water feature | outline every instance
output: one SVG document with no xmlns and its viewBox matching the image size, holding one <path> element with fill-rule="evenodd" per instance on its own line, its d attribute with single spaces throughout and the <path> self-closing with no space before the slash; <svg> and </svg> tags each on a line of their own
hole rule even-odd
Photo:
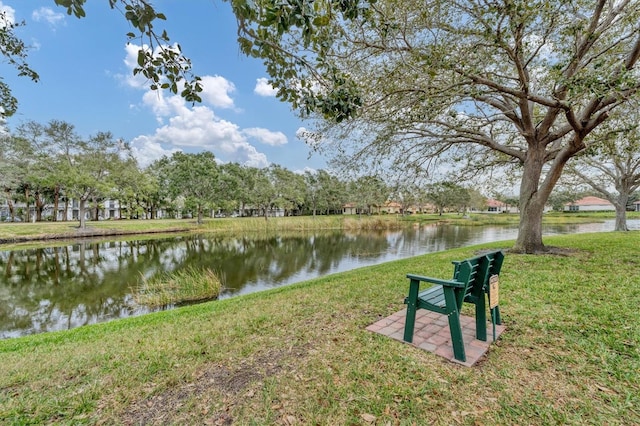
<svg viewBox="0 0 640 426">
<path fill-rule="evenodd" d="M 59 244 L 53 247 L 0 252 L 0 339 L 36 333 L 72 328 L 88 324 L 147 313 L 149 309 L 135 304 L 131 293 L 143 277 L 187 267 L 210 268 L 217 272 L 226 287 L 221 298 L 263 290 L 355 268 L 436 251 L 494 241 L 514 239 L 518 233 L 515 227 L 423 226 L 394 231 L 347 233 L 339 232 L 318 232 L 265 238 L 202 236 L 182 236 L 145 240 L 120 239 L 108 242 L 88 240 Z M 545 235 L 613 230 L 613 221 L 601 223 L 545 227 Z M 640 221 L 629 221 L 630 227 L 640 230 Z"/>
</svg>

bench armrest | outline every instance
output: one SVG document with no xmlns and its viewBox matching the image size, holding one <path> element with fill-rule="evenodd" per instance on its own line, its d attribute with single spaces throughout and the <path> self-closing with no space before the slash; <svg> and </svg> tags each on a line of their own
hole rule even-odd
<svg viewBox="0 0 640 426">
<path fill-rule="evenodd" d="M 465 288 L 466 284 L 461 282 L 450 280 L 444 280 L 430 277 L 426 277 L 418 275 L 411 274 L 407 274 L 407 278 L 423 282 L 427 282 L 432 284 L 436 284 L 449 287 Z"/>
</svg>

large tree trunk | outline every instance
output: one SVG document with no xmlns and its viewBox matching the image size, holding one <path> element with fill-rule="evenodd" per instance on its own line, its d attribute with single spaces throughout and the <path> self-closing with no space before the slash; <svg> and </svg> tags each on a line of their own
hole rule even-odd
<svg viewBox="0 0 640 426">
<path fill-rule="evenodd" d="M 99 207 L 97 198 L 94 197 L 92 200 L 93 208 L 91 212 L 92 214 L 92 218 L 94 221 L 98 221 L 99 219 Z"/>
<path fill-rule="evenodd" d="M 85 209 L 86 199 L 80 197 L 79 202 L 79 216 L 80 226 L 79 224 L 80 229 L 85 229 L 86 227 Z"/>
<path fill-rule="evenodd" d="M 542 217 L 546 200 L 542 201 L 538 199 L 541 197 L 533 197 L 526 206 L 521 207 L 519 229 L 517 239 L 513 251 L 532 254 L 547 251 L 542 241 Z"/>
<path fill-rule="evenodd" d="M 545 165 L 546 147 L 540 142 L 533 141 L 529 145 L 529 149 L 523 167 L 523 176 L 521 181 L 519 202 L 520 216 L 519 233 L 513 251 L 530 254 L 540 253 L 548 251 L 542 240 L 542 219 L 545 206 L 552 191 L 560 177 L 567 162 L 574 154 L 584 147 L 581 139 L 577 135 L 573 143 L 557 155 L 545 171 L 544 179 L 542 179 L 542 172 Z"/>
<path fill-rule="evenodd" d="M 41 195 L 39 191 L 35 191 L 35 198 L 36 218 L 36 222 L 41 222 L 42 220 L 42 213 L 44 209 L 45 205 L 45 202 Z"/>
<path fill-rule="evenodd" d="M 197 224 L 202 224 L 203 222 L 203 210 L 202 206 L 198 205 L 197 210 Z"/>
<path fill-rule="evenodd" d="M 14 209 L 14 205 L 11 196 L 11 190 L 6 188 L 5 189 L 5 196 L 7 204 L 9 210 L 9 214 L 12 221 L 14 220 L 15 214 Z"/>
<path fill-rule="evenodd" d="M 59 208 L 59 201 L 60 185 L 56 184 L 54 190 L 54 207 L 53 222 L 57 221 L 58 212 Z"/>
<path fill-rule="evenodd" d="M 626 216 L 626 208 L 628 200 L 628 195 L 621 193 L 616 199 L 613 203 L 615 207 L 616 211 L 615 227 L 615 231 L 628 231 Z"/>
<path fill-rule="evenodd" d="M 26 214 L 26 222 L 30 222 L 30 205 L 29 201 L 30 195 L 30 190 L 28 184 L 26 187 L 25 185 L 24 193 L 25 197 L 26 209 L 25 216 Z"/>
<path fill-rule="evenodd" d="M 549 174 L 541 186 L 540 182 L 542 174 L 542 168 L 544 164 L 544 146 L 539 146 L 537 150 L 533 144 L 529 144 L 529 152 L 523 166 L 523 176 L 521 181 L 519 198 L 520 220 L 518 236 L 513 251 L 523 253 L 533 254 L 547 251 L 542 240 L 542 218 L 544 207 L 555 181 L 551 184 Z M 542 186 L 552 184 L 550 189 L 548 187 L 546 191 L 542 191 Z"/>
<path fill-rule="evenodd" d="M 11 218 L 12 222 L 15 218 L 15 212 L 14 205 L 12 200 L 8 199 L 7 202 L 7 203 L 9 210 L 9 214 Z"/>
</svg>

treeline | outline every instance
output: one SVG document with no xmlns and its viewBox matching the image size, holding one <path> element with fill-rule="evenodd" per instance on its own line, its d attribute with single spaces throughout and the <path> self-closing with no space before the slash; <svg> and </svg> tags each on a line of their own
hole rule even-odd
<svg viewBox="0 0 640 426">
<path fill-rule="evenodd" d="M 11 219 L 17 216 L 16 203 L 26 205 L 21 220 L 56 220 L 58 210 L 68 211 L 68 203 L 72 200 L 78 203 L 80 226 L 85 227 L 85 212 L 90 211 L 92 219 L 97 219 L 99 209 L 105 200 L 117 200 L 120 218 L 156 218 L 159 210 L 171 217 L 192 215 L 202 221 L 203 216 L 217 214 L 268 215 L 276 209 L 285 215 L 341 214 L 346 203 L 360 213 L 380 212 L 379 207 L 390 201 L 397 203 L 399 211 L 407 211 L 413 206 L 429 203 L 441 212 L 446 208 L 462 208 L 482 205 L 485 199 L 481 194 L 450 182 L 419 186 L 414 183 L 391 185 L 378 177 L 368 176 L 350 179 L 341 177 L 323 170 L 299 174 L 275 164 L 263 169 L 232 163 L 220 164 L 209 151 L 195 154 L 178 152 L 169 157 L 164 157 L 143 168 L 139 166 L 128 143 L 115 137 L 109 132 L 101 132 L 84 139 L 78 136 L 72 124 L 54 120 L 45 125 L 30 121 L 0 138 L 0 183 Z M 43 213 L 47 206 L 52 206 L 53 214 L 46 217 Z"/>
</svg>

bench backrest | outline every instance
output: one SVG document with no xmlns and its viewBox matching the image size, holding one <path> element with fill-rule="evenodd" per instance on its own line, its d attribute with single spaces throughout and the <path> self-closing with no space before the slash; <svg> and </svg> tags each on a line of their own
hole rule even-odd
<svg viewBox="0 0 640 426">
<path fill-rule="evenodd" d="M 467 285 L 462 295 L 463 299 L 471 301 L 475 297 L 479 297 L 488 290 L 489 278 L 493 275 L 499 275 L 502 264 L 504 259 L 504 255 L 502 251 L 491 252 L 462 261 L 453 261 L 455 266 L 453 279 L 457 281 L 467 283 Z M 463 302 L 460 299 L 459 303 Z"/>
</svg>

